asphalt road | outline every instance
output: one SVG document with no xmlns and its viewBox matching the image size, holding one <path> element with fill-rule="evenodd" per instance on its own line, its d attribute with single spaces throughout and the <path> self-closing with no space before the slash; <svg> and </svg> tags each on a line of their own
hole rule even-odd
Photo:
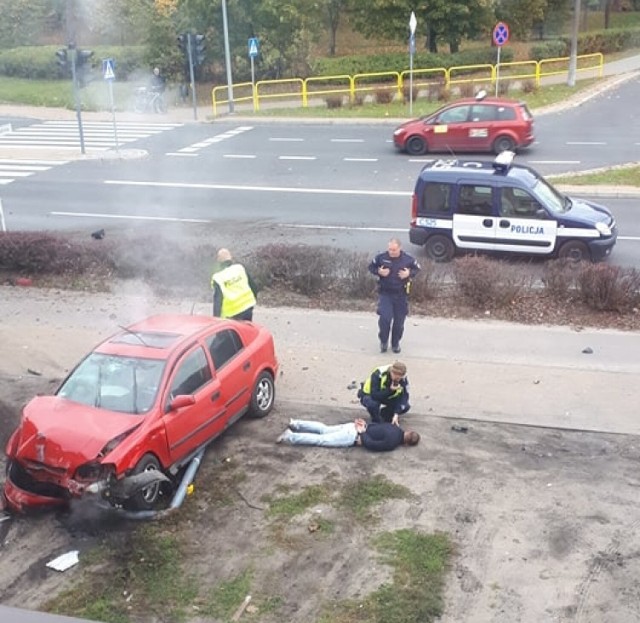
<svg viewBox="0 0 640 623">
<path fill-rule="evenodd" d="M 230 119 L 209 124 L 187 124 L 160 132 L 127 144 L 123 154 L 133 147 L 145 150 L 149 155 L 143 159 L 83 160 L 59 164 L 3 186 L 1 195 L 8 229 L 76 229 L 114 228 L 153 223 L 175 228 L 178 223 L 188 236 L 189 228 L 216 230 L 222 224 L 236 224 L 241 235 L 262 231 L 256 238 L 257 243 L 273 233 L 306 243 L 319 243 L 365 250 L 378 247 L 391 234 L 406 235 L 414 181 L 420 169 L 432 156 L 416 158 L 396 153 L 391 142 L 392 123 L 272 123 Z M 640 80 L 635 78 L 576 108 L 536 117 L 537 142 L 517 159 L 547 175 L 608 166 L 640 159 L 640 115 L 636 103 L 640 97 Z M 636 199 L 601 199 L 615 212 L 621 237 L 612 259 L 623 265 L 640 266 L 640 223 L 636 215 Z"/>
</svg>

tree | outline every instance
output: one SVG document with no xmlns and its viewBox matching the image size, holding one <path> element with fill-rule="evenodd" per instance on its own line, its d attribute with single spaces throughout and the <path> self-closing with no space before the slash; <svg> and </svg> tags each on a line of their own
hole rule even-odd
<svg viewBox="0 0 640 623">
<path fill-rule="evenodd" d="M 2 18 L 0 22 L 0 46 L 5 48 L 34 45 L 40 43 L 39 39 L 46 30 L 47 18 L 51 9 L 51 2 L 47 0 L 0 0 L 0 14 Z"/>
<path fill-rule="evenodd" d="M 353 20 L 361 33 L 368 37 L 382 37 L 406 42 L 408 35 L 408 20 L 413 9 L 418 19 L 417 36 L 423 36 L 430 51 L 437 52 L 437 42 L 442 41 L 448 43 L 452 52 L 457 51 L 463 38 L 476 36 L 488 28 L 494 17 L 490 0 L 423 0 L 417 5 L 411 0 L 351 0 Z"/>
<path fill-rule="evenodd" d="M 336 48 L 336 38 L 341 16 L 346 9 L 348 0 L 325 0 L 325 4 L 324 8 L 326 12 L 327 19 L 327 23 L 329 30 L 329 41 L 328 52 L 329 56 L 335 56 Z"/>
</svg>

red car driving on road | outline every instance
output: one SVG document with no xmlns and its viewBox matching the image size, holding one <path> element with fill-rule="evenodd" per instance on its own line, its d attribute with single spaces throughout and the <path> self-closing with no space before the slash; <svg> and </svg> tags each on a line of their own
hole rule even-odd
<svg viewBox="0 0 640 623">
<path fill-rule="evenodd" d="M 486 98 L 482 92 L 475 98 L 463 99 L 447 105 L 428 116 L 406 122 L 396 129 L 393 136 L 394 143 L 397 148 L 412 155 L 419 155 L 429 152 L 446 152 L 455 154 L 465 152 L 490 152 L 499 153 L 506 150 L 513 151 L 529 146 L 534 140 L 533 127 L 533 118 L 525 103 L 502 98 Z"/>
<path fill-rule="evenodd" d="M 76 366 L 53 396 L 36 396 L 24 408 L 20 424 L 7 443 L 8 465 L 4 493 L 9 508 L 20 512 L 29 508 L 61 505 L 90 491 L 98 492 L 114 506 L 138 510 L 151 510 L 160 502 L 163 495 L 174 488 L 179 471 L 203 448 L 245 413 L 258 418 L 266 416 L 273 407 L 278 366 L 271 334 L 260 325 L 195 315 L 158 315 L 131 325 L 100 344 Z M 140 474 L 151 478 L 141 487 Z"/>
</svg>

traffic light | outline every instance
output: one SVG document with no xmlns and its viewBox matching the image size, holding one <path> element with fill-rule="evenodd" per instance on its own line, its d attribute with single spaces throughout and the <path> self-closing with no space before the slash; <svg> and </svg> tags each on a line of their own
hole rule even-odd
<svg viewBox="0 0 640 623">
<path fill-rule="evenodd" d="M 66 48 L 61 48 L 56 51 L 57 63 L 62 69 L 66 69 L 68 66 L 68 54 Z"/>
<path fill-rule="evenodd" d="M 177 36 L 177 38 L 178 46 L 183 54 L 186 54 L 187 50 L 188 40 L 188 35 L 186 34 L 181 34 Z"/>
<path fill-rule="evenodd" d="M 201 34 L 194 34 L 191 39 L 193 48 L 192 53 L 193 60 L 194 64 L 198 66 L 204 63 L 206 51 L 205 36 Z"/>
<path fill-rule="evenodd" d="M 91 63 L 90 61 L 94 54 L 93 50 L 82 50 L 78 49 L 76 52 L 76 76 L 78 87 L 83 89 L 91 80 Z"/>
</svg>

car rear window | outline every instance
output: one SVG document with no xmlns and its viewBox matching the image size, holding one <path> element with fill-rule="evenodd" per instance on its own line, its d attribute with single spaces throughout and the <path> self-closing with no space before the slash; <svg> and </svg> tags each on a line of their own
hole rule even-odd
<svg viewBox="0 0 640 623">
<path fill-rule="evenodd" d="M 525 121 L 528 121 L 533 119 L 533 117 L 526 104 L 520 104 L 520 108 L 522 113 L 522 116 Z"/>
<path fill-rule="evenodd" d="M 425 185 L 422 197 L 422 203 L 420 209 L 420 214 L 431 215 L 440 215 L 449 213 L 450 207 L 451 185 L 446 183 L 440 183 L 430 182 Z"/>
</svg>

